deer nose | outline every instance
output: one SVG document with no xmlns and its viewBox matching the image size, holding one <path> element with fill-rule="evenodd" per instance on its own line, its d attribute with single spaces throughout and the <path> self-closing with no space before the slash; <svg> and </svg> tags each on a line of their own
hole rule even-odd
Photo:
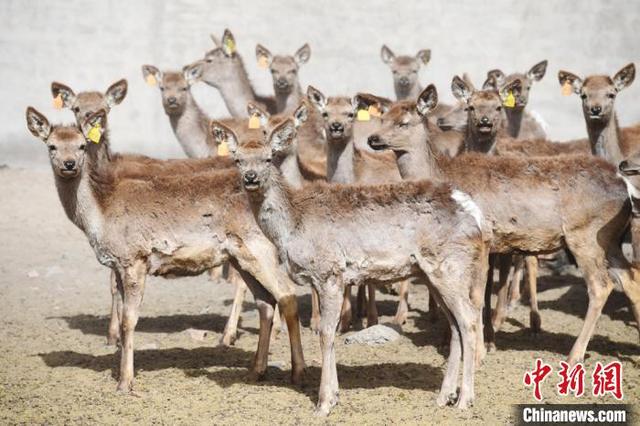
<svg viewBox="0 0 640 426">
<path fill-rule="evenodd" d="M 619 170 L 623 172 L 628 168 L 628 164 L 629 165 L 627 160 L 624 160 L 619 163 Z"/>
<path fill-rule="evenodd" d="M 598 105 L 591 107 L 591 109 L 590 110 L 592 115 L 600 115 L 600 114 L 602 111 L 602 107 Z"/>
<path fill-rule="evenodd" d="M 172 97 L 174 96 L 167 98 L 167 102 L 172 105 L 177 103 L 177 101 L 176 97 Z"/>
<path fill-rule="evenodd" d="M 339 132 L 344 131 L 344 127 L 342 123 L 338 122 L 332 122 L 330 126 L 330 130 L 333 131 L 337 131 Z"/>
<path fill-rule="evenodd" d="M 72 170 L 74 169 L 76 164 L 75 160 L 68 160 L 63 162 L 64 166 L 66 170 Z"/>
<path fill-rule="evenodd" d="M 244 173 L 244 179 L 245 183 L 252 183 L 256 181 L 257 177 L 257 173 L 253 170 L 250 170 Z"/>
<path fill-rule="evenodd" d="M 399 79 L 399 84 L 403 86 L 408 86 L 409 84 L 409 78 L 404 76 Z"/>
<path fill-rule="evenodd" d="M 276 85 L 280 88 L 285 88 L 289 86 L 288 81 L 284 78 L 278 78 L 276 81 Z"/>
<path fill-rule="evenodd" d="M 489 124 L 490 121 L 488 117 L 487 116 L 483 116 L 480 121 L 481 121 L 482 124 Z"/>
<path fill-rule="evenodd" d="M 377 134 L 373 134 L 368 137 L 367 141 L 369 145 L 370 146 L 375 145 L 380 142 L 380 138 Z"/>
</svg>

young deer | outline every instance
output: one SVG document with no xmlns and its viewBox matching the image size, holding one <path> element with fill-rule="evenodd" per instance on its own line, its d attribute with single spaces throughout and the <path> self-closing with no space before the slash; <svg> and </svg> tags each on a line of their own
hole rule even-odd
<svg viewBox="0 0 640 426">
<path fill-rule="evenodd" d="M 588 289 L 589 305 L 583 327 L 569 355 L 569 362 L 573 364 L 582 360 L 597 320 L 613 286 L 613 279 L 620 284 L 631 301 L 636 320 L 640 319 L 640 287 L 634 279 L 636 270 L 631 268 L 621 252 L 620 239 L 629 223 L 630 209 L 623 183 L 616 177 L 614 168 L 604 160 L 588 156 L 563 156 L 543 158 L 499 157 L 468 153 L 451 159 L 435 156 L 430 141 L 433 127 L 425 117 L 437 102 L 437 93 L 434 86 L 429 86 L 422 93 L 412 108 L 393 106 L 382 115 L 382 130 L 370 138 L 369 143 L 374 149 L 390 149 L 396 153 L 399 169 L 404 179 L 434 178 L 442 180 L 471 195 L 493 227 L 490 253 L 508 254 L 513 252 L 532 254 L 550 252 L 567 247 L 573 254 L 583 274 Z M 468 94 L 470 120 L 482 126 L 482 120 L 474 120 L 472 116 L 481 111 L 496 111 L 508 94 L 504 91 L 500 94 L 491 91 L 481 96 Z M 485 337 L 490 344 L 495 339 L 489 317 L 492 276 L 488 280 L 485 319 Z"/>
<path fill-rule="evenodd" d="M 215 131 L 228 142 L 233 156 L 237 161 L 244 188 L 256 220 L 265 234 L 278 247 L 279 255 L 295 282 L 314 287 L 320 296 L 321 314 L 320 342 L 323 360 L 317 415 L 327 415 L 338 400 L 338 382 L 334 339 L 339 320 L 344 288 L 348 284 L 362 285 L 366 282 L 386 283 L 418 276 L 427 277 L 433 292 L 438 295 L 451 326 L 451 349 L 438 403 L 444 405 L 454 401 L 461 354 L 463 358 L 462 386 L 456 403 L 459 408 L 468 408 L 473 401 L 476 348 L 481 347 L 481 311 L 486 270 L 487 249 L 484 218 L 472 199 L 463 193 L 429 181 L 372 186 L 359 186 L 318 184 L 296 191 L 288 186 L 270 158 L 291 143 L 295 130 L 292 120 L 287 120 L 274 129 L 268 140 L 242 144 L 232 130 L 220 125 Z"/>
<path fill-rule="evenodd" d="M 622 68 L 612 77 L 605 75 L 592 75 L 583 80 L 574 74 L 566 71 L 559 71 L 558 75 L 559 83 L 563 86 L 568 86 L 570 90 L 581 97 L 583 113 L 585 118 L 590 145 L 593 154 L 604 158 L 616 166 L 626 158 L 631 156 L 638 151 L 637 136 L 639 126 L 620 130 L 614 108 L 614 104 L 618 93 L 633 83 L 635 76 L 635 65 L 631 63 Z"/>
<path fill-rule="evenodd" d="M 431 53 L 430 49 L 425 49 L 419 50 L 415 56 L 403 55 L 397 56 L 384 44 L 381 49 L 381 55 L 382 61 L 390 67 L 393 77 L 396 99 L 399 100 L 415 99 L 421 91 L 422 87 L 419 81 L 419 71 L 422 66 L 426 66 L 429 62 L 431 57 Z"/>
<path fill-rule="evenodd" d="M 52 126 L 44 116 L 31 107 L 26 112 L 28 128 L 33 135 L 43 140 L 48 148 L 59 197 L 69 219 L 85 233 L 100 263 L 115 271 L 121 300 L 118 311 L 122 349 L 118 390 L 128 391 L 132 388 L 134 376 L 133 359 L 133 334 L 138 319 L 147 275 L 172 276 L 196 275 L 228 261 L 238 270 L 254 295 L 260 315 L 260 328 L 258 346 L 251 373 L 260 378 L 266 371 L 269 341 L 273 316 L 273 306 L 277 303 L 287 322 L 292 350 L 292 380 L 299 383 L 304 367 L 300 337 L 295 292 L 290 282 L 279 269 L 275 248 L 264 236 L 253 220 L 247 201 L 238 184 L 238 172 L 234 169 L 187 174 L 180 176 L 157 176 L 153 179 L 132 179 L 118 175 L 101 140 L 106 134 L 106 112 L 101 110 L 92 115 L 79 126 Z"/>
<path fill-rule="evenodd" d="M 289 113 L 295 110 L 304 97 L 300 84 L 298 76 L 299 68 L 309 60 L 311 55 L 311 51 L 309 45 L 305 44 L 292 55 L 272 55 L 270 51 L 259 43 L 256 47 L 256 56 L 259 66 L 270 70 L 273 80 L 273 84 L 275 96 L 276 110 L 280 113 Z"/>
<path fill-rule="evenodd" d="M 122 102 L 126 96 L 128 91 L 128 83 L 124 78 L 114 83 L 103 93 L 96 91 L 87 91 L 76 94 L 69 86 L 58 82 L 52 82 L 51 87 L 51 93 L 54 99 L 60 99 L 61 102 L 60 106 L 71 110 L 74 114 L 77 121 L 85 120 L 92 114 L 103 108 L 108 114 L 112 108 Z"/>
</svg>

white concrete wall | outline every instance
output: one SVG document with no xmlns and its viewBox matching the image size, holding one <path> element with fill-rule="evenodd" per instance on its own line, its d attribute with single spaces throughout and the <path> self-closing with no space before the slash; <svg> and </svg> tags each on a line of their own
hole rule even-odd
<svg viewBox="0 0 640 426">
<path fill-rule="evenodd" d="M 421 48 L 432 48 L 432 62 L 420 72 L 423 83 L 435 82 L 443 101 L 452 101 L 449 87 L 452 75 L 466 71 L 480 84 L 487 70 L 498 66 L 507 72 L 525 70 L 542 59 L 550 60 L 546 78 L 533 88 L 530 105 L 549 122 L 551 138 L 562 140 L 586 135 L 578 97 L 561 97 L 556 75 L 560 67 L 581 75 L 592 73 L 614 73 L 626 63 L 639 60 L 640 2 L 620 0 L 544 1 L 415 1 L 392 2 L 383 0 L 298 2 L 293 0 L 275 1 L 192 1 L 188 0 L 102 1 L 38 1 L 3 0 L 0 5 L 0 164 L 46 164 L 44 148 L 26 131 L 24 109 L 31 104 L 56 121 L 72 121 L 71 112 L 52 110 L 49 86 L 52 79 L 64 82 L 77 90 L 104 89 L 112 82 L 126 76 L 131 87 L 124 103 L 114 109 L 110 117 L 114 149 L 121 151 L 134 151 L 161 157 L 183 156 L 163 112 L 157 89 L 146 86 L 141 76 L 140 65 L 146 63 L 174 69 L 201 57 L 211 47 L 210 32 L 220 36 L 226 26 L 232 30 L 258 93 L 271 93 L 270 75 L 256 66 L 253 47 L 259 41 L 274 52 L 292 52 L 305 42 L 310 42 L 313 56 L 300 72 L 303 85 L 312 84 L 329 94 L 352 94 L 360 89 L 387 96 L 394 95 L 390 73 L 379 57 L 380 44 L 387 43 L 396 53 L 415 52 Z M 640 121 L 640 103 L 634 101 L 640 93 L 638 81 L 616 100 L 622 125 Z M 196 98 L 212 117 L 228 115 L 215 89 L 201 85 L 195 88 Z"/>
</svg>

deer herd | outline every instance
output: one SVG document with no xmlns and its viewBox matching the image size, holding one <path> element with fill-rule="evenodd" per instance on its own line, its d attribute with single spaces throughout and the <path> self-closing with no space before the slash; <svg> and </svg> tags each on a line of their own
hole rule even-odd
<svg viewBox="0 0 640 426">
<path fill-rule="evenodd" d="M 419 70 L 430 62 L 431 50 L 421 50 L 413 56 L 396 56 L 385 44 L 381 51 L 382 61 L 392 69 L 396 101 L 361 92 L 352 97 L 328 95 L 312 86 L 303 92 L 297 71 L 311 59 L 307 43 L 292 55 L 275 55 L 262 45 L 256 47 L 257 64 L 273 75 L 274 97 L 256 95 L 231 32 L 227 30 L 204 57 L 177 71 L 142 65 L 143 78 L 161 91 L 163 109 L 187 159 L 158 160 L 146 156 L 111 152 L 108 115 L 127 96 L 127 80 L 117 81 L 104 92 L 78 92 L 56 81 L 50 86 L 55 105 L 72 110 L 76 124 L 56 125 L 30 106 L 25 113 L 29 131 L 46 143 L 60 201 L 69 219 L 84 232 L 99 262 L 109 268 L 112 301 L 108 343 L 121 345 L 118 390 L 130 392 L 134 381 L 134 336 L 147 276 L 189 276 L 206 273 L 227 278 L 236 285 L 236 293 L 221 344 L 233 344 L 246 288 L 254 295 L 259 315 L 259 339 L 250 374 L 260 379 L 265 374 L 274 320 L 283 319 L 291 345 L 291 381 L 299 384 L 305 371 L 295 286 L 310 286 L 312 298 L 311 327 L 319 335 L 323 361 L 316 414 L 327 415 L 339 399 L 335 347 L 336 333 L 350 330 L 353 315 L 366 317 L 368 327 L 377 323 L 376 287 L 395 285 L 400 298 L 394 322 L 406 322 L 411 284 L 425 284 L 429 293 L 429 312 L 449 321 L 450 350 L 437 404 L 469 408 L 474 400 L 474 374 L 488 350 L 495 350 L 495 333 L 507 317 L 509 304 L 519 297 L 521 275 L 526 271 L 533 333 L 542 329 L 537 300 L 538 257 L 565 250 L 573 257 L 586 283 L 589 302 L 584 323 L 568 357 L 571 364 L 581 362 L 609 294 L 615 286 L 626 293 L 636 320 L 640 320 L 640 220 L 640 125 L 620 129 L 613 106 L 618 93 L 633 83 L 636 69 L 631 63 L 613 75 L 594 75 L 583 78 L 564 70 L 557 73 L 563 95 L 579 95 L 589 136 L 581 141 L 551 142 L 539 116 L 526 110 L 531 88 L 546 75 L 547 60 L 522 73 L 507 74 L 497 69 L 489 71 L 481 88 L 476 88 L 468 75 L 454 76 L 451 86 L 456 105 L 440 104 L 435 86 L 420 87 Z M 232 118 L 210 119 L 194 100 L 190 86 L 203 82 L 219 90 Z M 491 310 L 494 269 L 498 269 L 497 305 Z M 622 253 L 622 241 L 630 241 L 634 249 L 631 262 Z M 355 310 L 351 304 L 353 286 L 358 287 Z"/>
</svg>

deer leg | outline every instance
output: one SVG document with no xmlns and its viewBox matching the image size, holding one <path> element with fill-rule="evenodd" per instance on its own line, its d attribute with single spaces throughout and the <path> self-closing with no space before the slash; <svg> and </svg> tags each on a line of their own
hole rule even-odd
<svg viewBox="0 0 640 426">
<path fill-rule="evenodd" d="M 315 334 L 319 334 L 320 320 L 320 314 L 319 297 L 316 289 L 313 286 L 311 289 L 311 311 L 310 328 Z"/>
<path fill-rule="evenodd" d="M 367 295 L 366 290 L 364 286 L 358 286 L 357 290 L 356 309 L 356 318 L 364 318 L 367 314 Z"/>
<path fill-rule="evenodd" d="M 513 273 L 511 281 L 509 288 L 509 296 L 508 309 L 512 310 L 521 299 L 521 281 L 523 273 L 524 265 L 524 256 L 519 255 L 514 257 Z"/>
<path fill-rule="evenodd" d="M 133 265 L 125 268 L 121 275 L 123 283 L 123 306 L 121 326 L 121 338 L 122 336 L 120 371 L 120 376 L 117 391 L 130 392 L 133 386 L 134 376 L 134 333 L 139 317 L 139 308 L 142 302 L 144 292 L 146 275 L 147 271 L 145 262 L 141 260 L 136 260 Z"/>
<path fill-rule="evenodd" d="M 507 284 L 512 264 L 512 256 L 502 254 L 498 256 L 499 268 L 498 298 L 495 311 L 493 313 L 493 318 L 492 325 L 496 333 L 499 330 L 507 316 L 508 293 L 509 289 Z"/>
<path fill-rule="evenodd" d="M 435 323 L 438 321 L 439 315 L 439 305 L 436 299 L 432 297 L 430 292 L 429 290 L 428 297 L 428 321 L 431 323 Z"/>
<path fill-rule="evenodd" d="M 408 302 L 408 298 L 410 282 L 409 280 L 405 280 L 400 283 L 399 294 L 399 301 L 396 313 L 393 321 L 395 324 L 402 325 L 407 321 L 409 307 Z"/>
<path fill-rule="evenodd" d="M 351 291 L 351 285 L 345 285 L 344 290 L 343 301 L 340 316 L 340 333 L 344 333 L 348 332 L 351 327 L 352 319 L 352 314 Z M 322 310 L 322 304 L 321 307 Z"/>
<path fill-rule="evenodd" d="M 493 278 L 494 272 L 493 272 L 496 261 L 496 254 L 490 254 L 485 287 L 483 314 L 483 329 L 485 341 L 487 347 L 487 351 L 490 352 L 495 351 L 496 347 L 495 342 L 495 332 L 492 325 L 491 316 Z"/>
<path fill-rule="evenodd" d="M 462 352 L 460 333 L 456 322 L 451 313 L 433 287 L 429 287 L 429 297 L 435 301 L 437 299 L 442 307 L 442 311 L 449 324 L 450 330 L 450 335 L 449 354 L 447 362 L 447 366 L 437 401 L 437 405 L 441 407 L 455 403 L 457 396 L 457 382 Z"/>
<path fill-rule="evenodd" d="M 302 348 L 300 329 L 300 323 L 298 313 L 297 299 L 295 295 L 283 296 L 278 301 L 279 310 L 286 323 L 290 340 L 291 355 L 292 363 L 291 382 L 294 384 L 301 384 L 305 366 Z"/>
<path fill-rule="evenodd" d="M 123 302 L 121 293 L 119 289 L 119 283 L 120 279 L 114 267 L 110 274 L 110 285 L 112 298 L 112 302 L 110 320 L 107 338 L 107 345 L 117 345 L 120 338 L 120 320 L 122 313 L 122 304 Z"/>
<path fill-rule="evenodd" d="M 340 312 L 341 298 L 343 294 L 341 277 L 333 277 L 333 279 L 327 282 L 319 291 L 321 311 L 320 344 L 322 353 L 322 368 L 318 404 L 315 413 L 320 416 L 327 416 L 332 408 L 338 401 L 338 390 L 339 392 L 335 353 L 335 339 L 336 331 L 340 317 Z"/>
<path fill-rule="evenodd" d="M 235 284 L 236 288 L 234 298 L 229 316 L 222 336 L 220 340 L 220 344 L 226 346 L 230 346 L 234 344 L 237 337 L 237 328 L 242 308 L 243 303 L 247 289 L 247 285 L 241 278 L 236 270 L 232 268 L 229 272 L 229 281 Z"/>
<path fill-rule="evenodd" d="M 629 264 L 622 252 L 620 246 L 616 246 L 608 252 L 609 264 L 609 274 L 618 282 L 619 282 L 631 304 L 631 309 L 635 318 L 638 330 L 640 333 L 640 272 L 637 268 L 640 264 L 636 262 Z"/>
<path fill-rule="evenodd" d="M 367 284 L 368 297 L 367 312 L 367 327 L 370 327 L 374 325 L 378 324 L 378 313 L 376 303 L 376 299 L 375 292 L 376 294 L 376 289 L 375 285 L 371 284 Z M 364 286 L 359 286 L 360 289 Z"/>
<path fill-rule="evenodd" d="M 534 334 L 538 334 L 541 330 L 541 319 L 538 307 L 537 292 L 538 261 L 536 256 L 526 256 L 525 259 L 527 274 L 527 282 L 529 290 L 530 312 L 530 326 L 531 330 Z"/>
</svg>

